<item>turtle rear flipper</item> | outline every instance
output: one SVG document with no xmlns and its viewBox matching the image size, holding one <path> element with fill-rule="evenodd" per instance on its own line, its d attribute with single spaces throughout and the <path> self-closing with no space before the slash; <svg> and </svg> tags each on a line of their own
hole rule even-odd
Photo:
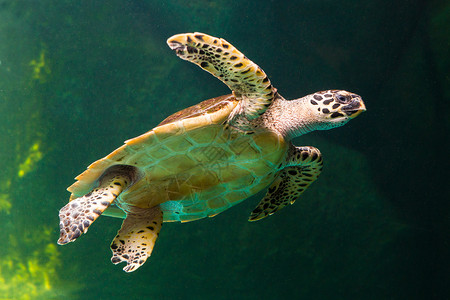
<svg viewBox="0 0 450 300">
<path fill-rule="evenodd" d="M 151 254 L 155 243 L 161 229 L 163 220 L 163 214 L 159 206 L 156 206 L 151 208 L 146 208 L 130 207 L 130 212 L 127 213 L 127 217 L 123 222 L 122 226 L 117 235 L 111 244 L 111 248 L 113 255 L 111 259 L 112 263 L 117 264 L 121 262 L 125 262 L 128 264 L 122 269 L 127 272 L 133 272 L 144 263 Z"/>
</svg>

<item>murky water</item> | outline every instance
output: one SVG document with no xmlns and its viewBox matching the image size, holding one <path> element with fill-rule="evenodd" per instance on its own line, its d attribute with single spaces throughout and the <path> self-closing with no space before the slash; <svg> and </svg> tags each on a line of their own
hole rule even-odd
<svg viewBox="0 0 450 300">
<path fill-rule="evenodd" d="M 449 100 L 448 57 L 450 2 L 411 1 L 394 4 L 390 1 L 303 1 L 289 2 L 263 1 L 230 3 L 226 1 L 79 1 L 57 0 L 28 1 L 1 0 L 0 5 L 0 173 L 0 299 L 218 299 L 445 299 L 449 296 L 448 247 L 448 187 L 438 181 L 446 178 L 439 168 L 446 159 L 447 134 L 449 127 L 445 104 Z M 167 47 L 165 40 L 175 33 L 202 31 L 226 39 L 264 69 L 282 96 L 293 99 L 324 89 L 344 89 L 362 95 L 368 110 L 343 128 L 312 133 L 294 140 L 295 145 L 310 145 L 320 148 L 326 163 L 321 176 L 294 204 L 261 221 L 249 223 L 247 217 L 265 193 L 260 193 L 215 217 L 189 223 L 165 223 L 151 257 L 137 272 L 127 274 L 110 262 L 110 244 L 121 224 L 121 219 L 102 217 L 75 244 L 56 246 L 59 233 L 58 210 L 69 200 L 66 188 L 88 165 L 121 145 L 123 141 L 146 132 L 172 113 L 206 99 L 229 93 L 225 85 L 197 67 L 181 60 Z"/>
</svg>

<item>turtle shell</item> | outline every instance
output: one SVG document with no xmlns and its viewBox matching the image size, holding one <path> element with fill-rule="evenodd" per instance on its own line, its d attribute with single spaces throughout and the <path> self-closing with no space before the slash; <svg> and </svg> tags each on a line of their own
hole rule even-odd
<svg viewBox="0 0 450 300">
<path fill-rule="evenodd" d="M 281 135 L 264 129 L 258 130 L 253 134 L 247 134 L 225 125 L 229 115 L 236 107 L 239 101 L 231 94 L 207 100 L 171 115 L 153 129 L 142 135 L 126 141 L 123 145 L 105 157 L 91 164 L 86 171 L 74 178 L 78 181 L 67 189 L 72 193 L 71 200 L 84 195 L 97 186 L 98 180 L 107 169 L 115 165 L 129 165 L 137 167 L 143 175 L 141 179 L 119 195 L 110 210 L 114 212 L 114 204 L 125 210 L 127 206 L 150 207 L 160 204 L 164 214 L 164 221 L 189 221 L 215 215 L 256 193 L 273 181 L 277 167 L 283 159 L 287 149 L 287 144 Z M 118 215 L 107 211 L 106 215 L 124 217 L 124 213 Z"/>
</svg>

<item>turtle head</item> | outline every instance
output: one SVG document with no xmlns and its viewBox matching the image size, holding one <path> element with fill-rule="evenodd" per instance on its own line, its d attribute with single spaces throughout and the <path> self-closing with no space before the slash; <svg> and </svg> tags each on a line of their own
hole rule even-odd
<svg viewBox="0 0 450 300">
<path fill-rule="evenodd" d="M 326 130 L 342 126 L 366 110 L 365 104 L 359 95 L 342 90 L 329 90 L 325 91 L 317 92 L 295 100 L 286 100 L 278 95 L 278 100 L 262 115 L 264 122 L 283 135 L 290 139 L 297 137 L 315 130 Z"/>
<path fill-rule="evenodd" d="M 366 110 L 363 100 L 359 95 L 342 90 L 328 90 L 319 92 L 309 95 L 308 100 L 310 106 L 316 119 L 318 127 L 315 129 L 325 130 L 341 126 L 345 124 L 350 120 L 358 116 L 358 115 Z"/>
</svg>

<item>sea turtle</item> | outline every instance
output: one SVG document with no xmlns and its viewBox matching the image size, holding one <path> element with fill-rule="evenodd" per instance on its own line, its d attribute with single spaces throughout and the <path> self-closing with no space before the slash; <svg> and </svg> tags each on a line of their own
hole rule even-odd
<svg viewBox="0 0 450 300">
<path fill-rule="evenodd" d="M 196 64 L 222 81 L 232 90 L 232 94 L 209 99 L 169 116 L 156 127 L 144 134 L 126 141 L 124 145 L 89 166 L 68 189 L 71 193 L 70 202 L 60 210 L 60 236 L 58 243 L 62 245 L 76 240 L 101 214 L 125 218 L 121 228 L 111 245 L 113 263 L 127 262 L 124 271 L 131 272 L 140 267 L 151 254 L 163 222 L 177 221 L 186 222 L 214 216 L 237 204 L 269 186 L 267 193 L 250 215 L 249 221 L 259 220 L 294 202 L 318 177 L 322 169 L 322 156 L 319 150 L 310 146 L 295 147 L 290 141 L 294 138 L 314 130 L 324 130 L 342 126 L 365 110 L 365 106 L 360 96 L 343 90 L 328 90 L 319 92 L 294 100 L 285 100 L 272 85 L 264 71 L 225 40 L 200 33 L 187 33 L 172 36 L 167 41 L 168 45 L 181 58 Z"/>
</svg>

